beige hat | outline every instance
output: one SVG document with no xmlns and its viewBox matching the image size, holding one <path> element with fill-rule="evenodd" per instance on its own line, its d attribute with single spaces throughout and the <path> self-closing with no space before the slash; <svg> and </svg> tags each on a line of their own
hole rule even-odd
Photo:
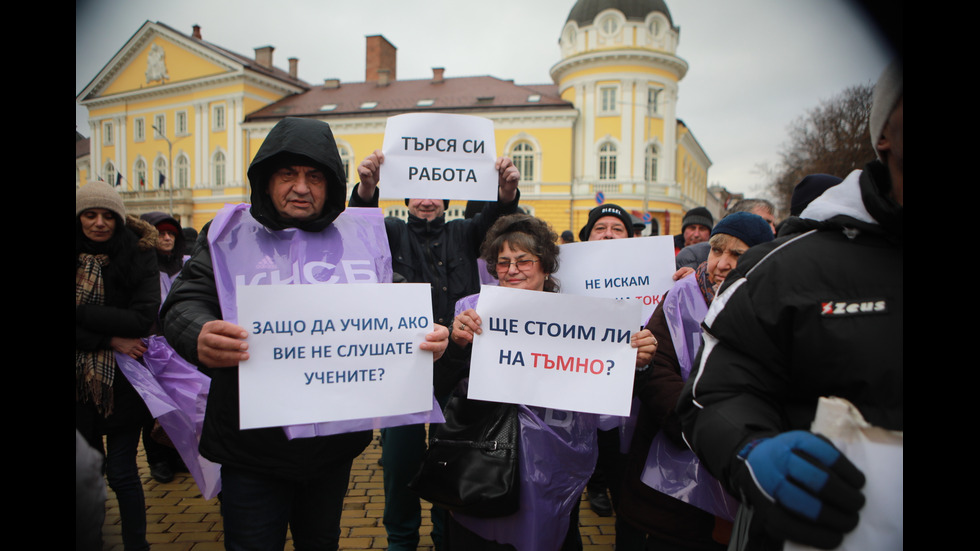
<svg viewBox="0 0 980 551">
<path fill-rule="evenodd" d="M 107 183 L 100 181 L 91 181 L 76 190 L 76 217 L 86 210 L 97 208 L 107 209 L 117 215 L 120 221 L 126 221 L 126 210 L 121 197 L 115 189 Z"/>
</svg>

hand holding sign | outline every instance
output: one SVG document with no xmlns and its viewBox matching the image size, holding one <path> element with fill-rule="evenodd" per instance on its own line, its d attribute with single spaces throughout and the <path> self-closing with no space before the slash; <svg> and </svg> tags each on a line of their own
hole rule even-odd
<svg viewBox="0 0 980 551">
<path fill-rule="evenodd" d="M 452 337 L 453 341 L 459 346 L 464 347 L 472 343 L 474 338 L 474 334 L 482 334 L 481 326 L 482 320 L 474 309 L 468 309 L 455 317 L 453 326 Z"/>
<path fill-rule="evenodd" d="M 516 197 L 520 174 L 518 170 L 511 159 L 507 157 L 498 157 L 496 161 L 495 166 L 498 172 L 498 200 L 505 203 L 513 201 Z"/>
<path fill-rule="evenodd" d="M 637 349 L 636 367 L 639 368 L 649 364 L 657 350 L 658 342 L 649 329 L 644 329 L 639 332 L 632 335 L 631 340 L 631 347 Z"/>
<path fill-rule="evenodd" d="M 434 330 L 426 335 L 425 341 L 419 344 L 419 349 L 433 353 L 433 362 L 440 359 L 448 346 L 449 331 L 446 327 L 438 324 L 434 324 Z"/>
<path fill-rule="evenodd" d="M 376 149 L 361 162 L 357 170 L 359 178 L 358 193 L 362 200 L 367 201 L 372 200 L 379 181 L 380 168 L 384 160 L 384 155 L 381 151 Z"/>
<path fill-rule="evenodd" d="M 366 202 L 372 201 L 380 179 L 380 170 L 385 158 L 384 153 L 380 150 L 375 150 L 358 165 L 359 184 L 357 190 L 360 198 Z M 495 167 L 498 173 L 498 201 L 506 203 L 516 200 L 520 177 L 520 173 L 509 157 L 497 157 Z"/>
<path fill-rule="evenodd" d="M 206 367 L 212 368 L 235 367 L 242 361 L 248 360 L 249 356 L 247 351 L 248 345 L 245 341 L 248 332 L 238 325 L 222 320 L 213 320 L 204 324 L 198 337 L 198 344 L 197 349 L 199 361 Z"/>
</svg>

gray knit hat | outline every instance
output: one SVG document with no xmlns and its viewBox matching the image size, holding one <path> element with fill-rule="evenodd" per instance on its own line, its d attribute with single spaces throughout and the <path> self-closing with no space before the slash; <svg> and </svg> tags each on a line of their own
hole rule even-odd
<svg viewBox="0 0 980 551">
<path fill-rule="evenodd" d="M 903 95 L 903 65 L 899 60 L 895 60 L 886 67 L 875 86 L 869 124 L 872 147 L 877 157 L 881 160 L 877 145 L 887 121 L 899 100 Z"/>
<path fill-rule="evenodd" d="M 126 210 L 121 197 L 113 187 L 106 183 L 101 181 L 91 181 L 76 190 L 76 218 L 83 212 L 88 209 L 99 208 L 106 209 L 114 213 L 120 221 L 126 221 Z"/>
<path fill-rule="evenodd" d="M 708 228 L 709 230 L 713 228 L 714 223 L 713 216 L 707 208 L 703 207 L 696 207 L 686 212 L 682 220 L 682 231 L 688 226 L 694 224 L 702 225 Z"/>
</svg>

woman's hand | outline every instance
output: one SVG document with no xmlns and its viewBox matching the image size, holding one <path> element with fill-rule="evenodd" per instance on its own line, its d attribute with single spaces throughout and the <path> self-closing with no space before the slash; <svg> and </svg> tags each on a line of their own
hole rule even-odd
<svg viewBox="0 0 980 551">
<path fill-rule="evenodd" d="M 657 350 L 658 342 L 649 329 L 644 329 L 639 332 L 633 334 L 631 338 L 631 347 L 637 349 L 636 367 L 638 368 L 649 364 Z"/>
<path fill-rule="evenodd" d="M 434 330 L 426 335 L 426 341 L 422 342 L 418 347 L 422 350 L 431 351 L 433 354 L 433 361 L 439 360 L 442 356 L 448 346 L 449 330 L 444 325 L 434 324 Z"/>
<path fill-rule="evenodd" d="M 682 267 L 676 271 L 672 276 L 672 280 L 677 281 L 686 276 L 696 271 L 692 268 L 688 267 Z"/>
<path fill-rule="evenodd" d="M 136 359 L 140 359 L 146 351 L 147 348 L 140 338 L 134 338 L 112 337 L 110 340 L 110 346 L 116 351 Z"/>
<path fill-rule="evenodd" d="M 452 340 L 459 346 L 464 347 L 472 343 L 474 338 L 474 334 L 482 334 L 481 325 L 482 321 L 478 314 L 472 309 L 468 309 L 455 317 L 451 334 Z"/>
</svg>

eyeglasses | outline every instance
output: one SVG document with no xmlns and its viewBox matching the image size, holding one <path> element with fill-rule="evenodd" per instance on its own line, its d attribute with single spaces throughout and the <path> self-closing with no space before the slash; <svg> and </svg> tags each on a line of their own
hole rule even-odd
<svg viewBox="0 0 980 551">
<path fill-rule="evenodd" d="M 509 271 L 512 264 L 517 266 L 517 269 L 521 271 L 525 271 L 531 268 L 533 264 L 541 260 L 529 259 L 521 259 L 516 261 L 504 260 L 499 260 L 496 264 L 496 269 L 498 273 L 504 273 Z"/>
</svg>

